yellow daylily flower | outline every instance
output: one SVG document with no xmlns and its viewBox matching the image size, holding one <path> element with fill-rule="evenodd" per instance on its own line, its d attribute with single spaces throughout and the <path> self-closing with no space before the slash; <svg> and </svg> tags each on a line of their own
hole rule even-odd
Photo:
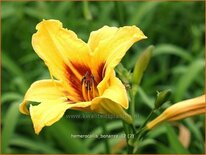
<svg viewBox="0 0 206 155">
<path fill-rule="evenodd" d="M 186 118 L 192 116 L 204 113 L 206 112 L 206 100 L 205 95 L 203 95 L 198 97 L 186 100 L 179 102 L 167 108 L 163 113 L 153 120 L 146 125 L 147 129 L 151 129 L 163 122 L 166 121 L 174 121 Z"/>
<path fill-rule="evenodd" d="M 20 105 L 20 111 L 24 114 L 30 114 L 36 134 L 40 132 L 44 126 L 50 126 L 61 118 L 67 109 L 72 109 L 86 111 L 92 111 L 104 114 L 112 114 L 117 115 L 131 124 L 131 117 L 123 110 L 128 108 L 128 97 L 124 86 L 120 80 L 115 75 L 114 68 L 120 61 L 130 47 L 136 42 L 146 37 L 140 29 L 135 26 L 126 26 L 118 28 L 114 27 L 105 26 L 96 31 L 92 32 L 87 43 L 78 38 L 72 30 L 64 29 L 61 22 L 57 20 L 44 20 L 36 26 L 37 32 L 32 37 L 32 45 L 35 51 L 48 67 L 50 72 L 57 80 L 51 79 L 38 81 L 33 83 L 26 93 L 23 101 Z M 28 101 L 39 102 L 39 105 L 30 105 L 29 110 L 26 105 Z"/>
</svg>

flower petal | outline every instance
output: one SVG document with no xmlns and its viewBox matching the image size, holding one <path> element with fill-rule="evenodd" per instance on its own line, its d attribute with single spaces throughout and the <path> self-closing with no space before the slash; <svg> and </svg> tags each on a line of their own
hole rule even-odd
<svg viewBox="0 0 206 155">
<path fill-rule="evenodd" d="M 78 108 L 79 107 L 83 108 L 88 106 L 92 103 L 88 102 L 83 102 L 79 103 L 71 104 L 64 99 L 62 98 L 59 99 L 50 101 L 45 101 L 36 106 L 34 106 L 30 105 L 30 113 L 31 117 L 34 127 L 35 132 L 37 135 L 41 131 L 44 126 L 50 126 L 54 123 L 58 121 L 64 114 L 66 110 L 74 107 Z"/>
<path fill-rule="evenodd" d="M 122 106 L 115 102 L 110 99 L 106 98 L 99 97 L 95 98 L 92 102 L 91 107 L 90 106 L 91 110 L 92 110 L 98 113 L 105 114 L 111 114 L 115 116 L 118 116 L 119 117 L 128 123 L 131 124 L 133 120 L 132 120 L 131 116 L 124 111 L 122 107 Z"/>
<path fill-rule="evenodd" d="M 111 86 L 104 91 L 103 95 L 92 100 L 91 109 L 99 113 L 106 114 L 112 114 L 116 115 L 120 117 L 126 121 L 130 123 L 132 122 L 131 118 L 123 109 L 123 108 L 127 109 L 128 107 L 128 99 L 126 91 L 124 86 L 118 78 L 117 78 L 113 75 L 109 81 L 110 81 L 109 85 Z"/>
<path fill-rule="evenodd" d="M 78 36 L 72 31 L 63 28 L 61 22 L 57 20 L 44 20 L 39 23 L 36 27 L 38 31 L 33 35 L 32 40 L 32 44 L 35 51 L 44 61 L 48 67 L 52 75 L 53 75 L 58 79 L 64 82 L 66 87 L 73 92 L 76 92 L 76 96 L 79 94 L 79 90 L 76 90 L 77 83 L 80 84 L 82 77 L 89 68 L 88 64 L 90 59 L 90 49 L 88 45 L 80 39 L 76 37 Z"/>
<path fill-rule="evenodd" d="M 105 26 L 97 31 L 91 33 L 88 44 L 89 44 L 91 49 L 94 50 L 93 55 L 93 63 L 94 69 L 93 74 L 98 77 L 98 72 L 97 72 L 100 67 L 101 64 L 104 64 L 104 77 L 103 81 L 99 84 L 98 89 L 99 87 L 100 94 L 102 94 L 104 89 L 106 89 L 106 84 L 109 79 L 109 75 L 110 75 L 112 71 L 121 60 L 122 58 L 130 47 L 136 42 L 143 39 L 147 38 L 140 29 L 135 26 L 127 26 L 119 28 Z"/>
<path fill-rule="evenodd" d="M 203 108 L 194 109 L 196 110 L 191 110 L 189 111 L 176 116 L 168 119 L 168 121 L 174 121 L 179 120 L 192 116 L 205 113 L 206 112 L 206 108 L 205 110 L 206 107 L 202 107 Z"/>
<path fill-rule="evenodd" d="M 114 102 L 120 105 L 124 108 L 127 109 L 128 107 L 128 98 L 127 93 L 125 87 L 119 79 L 114 75 L 110 78 L 109 82 L 109 86 L 103 93 L 100 97 L 102 98 L 106 98 L 109 99 Z"/>
<path fill-rule="evenodd" d="M 23 101 L 20 105 L 19 110 L 20 108 L 20 112 L 21 112 L 24 114 L 29 114 L 29 112 L 26 106 L 26 105 L 28 101 L 39 102 L 43 102 L 49 100 L 55 100 L 59 98 L 71 98 L 72 100 L 72 96 L 67 93 L 63 87 L 61 83 L 55 80 L 39 80 L 41 81 L 34 82 L 30 87 L 26 93 Z"/>
<path fill-rule="evenodd" d="M 117 27 L 113 27 L 105 26 L 96 31 L 91 32 L 88 42 L 88 44 L 90 47 L 93 53 L 98 46 L 100 42 L 106 39 L 108 39 L 108 37 L 113 37 L 113 35 L 117 32 L 118 28 Z"/>
<path fill-rule="evenodd" d="M 179 115 L 186 113 L 189 113 L 194 110 L 199 109 L 205 109 L 206 106 L 205 101 L 205 95 L 203 95 L 195 98 L 184 100 L 172 105 L 165 110 L 162 114 L 163 115 L 168 119 L 172 118 Z"/>
</svg>

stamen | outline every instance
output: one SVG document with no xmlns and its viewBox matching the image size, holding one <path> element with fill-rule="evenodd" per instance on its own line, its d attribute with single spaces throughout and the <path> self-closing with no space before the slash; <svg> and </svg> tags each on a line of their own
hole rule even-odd
<svg viewBox="0 0 206 155">
<path fill-rule="evenodd" d="M 91 100 L 90 91 L 88 91 L 87 94 L 89 101 Z"/>
<path fill-rule="evenodd" d="M 83 82 L 82 85 L 82 94 L 85 100 L 88 101 L 86 90 L 85 88 L 86 86 L 85 87 L 85 82 Z"/>
<path fill-rule="evenodd" d="M 85 100 L 85 101 L 89 101 L 91 100 L 96 96 L 95 93 L 96 92 L 94 83 L 95 81 L 94 82 L 94 77 L 91 73 L 87 72 L 86 73 L 83 77 L 81 82 L 82 86 L 82 93 Z"/>
<path fill-rule="evenodd" d="M 93 81 L 92 86 L 92 96 L 93 94 L 92 98 L 95 98 L 96 96 L 95 91 L 96 93 L 94 83 Z"/>
</svg>

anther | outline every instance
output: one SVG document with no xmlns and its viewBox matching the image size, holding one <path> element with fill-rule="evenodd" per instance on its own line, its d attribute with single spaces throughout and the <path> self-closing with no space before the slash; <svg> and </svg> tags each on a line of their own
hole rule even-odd
<svg viewBox="0 0 206 155">
<path fill-rule="evenodd" d="M 81 81 L 82 87 L 82 93 L 85 100 L 88 101 L 95 97 L 94 94 L 95 94 L 94 90 L 95 92 L 94 83 L 94 77 L 91 73 L 87 72 L 86 73 L 83 77 Z"/>
</svg>

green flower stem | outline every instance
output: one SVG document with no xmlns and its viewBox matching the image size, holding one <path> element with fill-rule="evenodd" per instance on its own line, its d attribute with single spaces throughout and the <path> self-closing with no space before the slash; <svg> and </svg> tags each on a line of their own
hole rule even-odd
<svg viewBox="0 0 206 155">
<path fill-rule="evenodd" d="M 147 117 L 143 124 L 139 127 L 138 131 L 135 135 L 134 143 L 135 141 L 135 143 L 139 141 L 140 141 L 140 140 L 148 131 L 146 127 L 145 127 L 147 123 L 150 119 L 151 117 L 154 113 L 156 109 L 154 109 L 156 108 L 152 109 L 150 113 Z"/>
<path fill-rule="evenodd" d="M 150 113 L 147 117 L 145 121 L 140 127 L 139 129 L 142 130 L 140 129 L 144 128 L 147 123 L 150 119 L 153 114 L 154 114 L 155 110 L 156 109 L 152 109 Z"/>
<path fill-rule="evenodd" d="M 135 99 L 133 89 L 130 89 L 129 91 L 130 101 L 131 99 L 130 103 L 130 107 L 129 112 L 132 117 L 132 118 L 134 122 L 135 116 Z"/>
<path fill-rule="evenodd" d="M 126 135 L 127 149 L 128 154 L 131 154 L 133 151 L 133 146 L 129 144 L 129 134 L 131 133 L 131 129 L 129 125 L 130 124 L 125 123 L 127 122 L 122 121 L 123 123 L 124 130 Z"/>
<path fill-rule="evenodd" d="M 136 131 L 136 129 L 134 124 L 135 123 L 129 124 L 127 124 L 127 123 L 123 121 L 124 130 L 125 130 L 127 144 L 127 148 L 128 154 L 132 154 L 134 149 L 133 141 L 134 140 L 130 138 L 134 137 L 131 135 L 135 135 Z M 128 112 L 131 116 L 133 121 L 134 122 L 135 118 L 135 97 L 136 91 L 134 90 L 137 90 L 132 88 L 128 90 L 130 99 L 130 105 L 129 103 L 130 107 Z"/>
<path fill-rule="evenodd" d="M 151 117 L 154 113 L 156 109 L 152 109 L 150 113 L 147 117 L 143 124 L 139 127 L 138 131 L 137 133 L 134 125 L 134 124 L 132 125 L 124 124 L 125 133 L 126 133 L 127 146 L 128 150 L 128 154 L 132 154 L 138 151 L 138 144 L 141 140 L 142 137 L 146 134 L 148 130 L 145 127 L 145 126 L 150 119 Z M 130 98 L 131 99 L 130 108 L 129 112 L 133 119 L 134 121 L 135 115 L 135 99 L 134 99 L 136 92 L 137 94 L 137 89 L 131 90 L 133 89 L 129 90 Z M 131 135 L 132 134 L 134 135 L 134 139 L 130 139 L 127 137 Z"/>
</svg>

